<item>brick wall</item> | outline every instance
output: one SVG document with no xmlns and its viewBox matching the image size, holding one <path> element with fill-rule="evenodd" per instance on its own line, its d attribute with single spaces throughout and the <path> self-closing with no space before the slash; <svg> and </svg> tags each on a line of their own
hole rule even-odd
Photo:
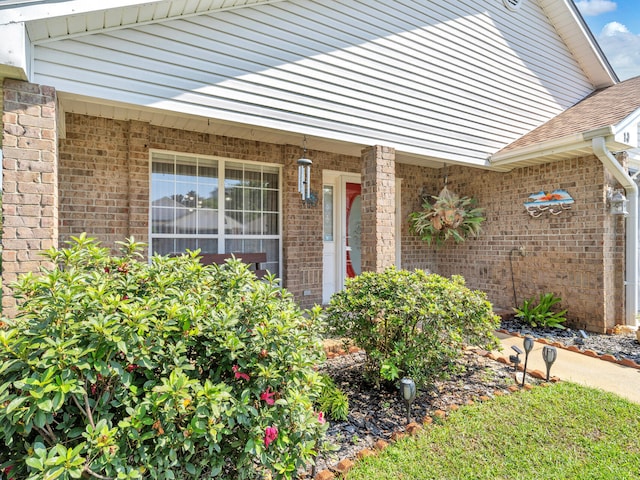
<svg viewBox="0 0 640 480">
<path fill-rule="evenodd" d="M 425 266 L 442 275 L 461 274 L 471 288 L 485 290 L 494 305 L 510 309 L 524 300 L 551 291 L 562 298 L 562 308 L 567 308 L 569 321 L 574 326 L 595 331 L 603 331 L 617 323 L 624 323 L 623 283 L 624 273 L 624 221 L 607 213 L 606 188 L 612 181 L 597 158 L 589 157 L 537 166 L 517 169 L 505 174 L 460 167 L 448 167 L 449 188 L 457 194 L 476 197 L 485 209 L 486 218 L 481 235 L 460 245 L 451 244 L 439 249 L 430 248 L 419 242 L 403 240 L 403 261 L 406 267 Z M 541 191 L 550 192 L 556 189 L 565 189 L 576 200 L 573 208 L 558 216 L 545 215 L 534 219 L 526 213 L 523 204 L 530 194 Z M 418 204 L 416 185 L 405 185 L 403 206 Z M 436 193 L 442 186 L 442 168 L 435 175 L 425 176 L 425 181 Z M 401 168 L 399 174 L 407 178 L 419 172 L 413 167 Z M 515 250 L 523 246 L 527 255 L 521 257 Z M 417 262 L 420 257 L 432 260 Z"/>
<path fill-rule="evenodd" d="M 124 122 L 67 113 L 65 120 L 67 135 L 60 145 L 60 239 L 64 240 L 84 232 L 99 239 L 105 247 L 115 248 L 115 242 L 131 236 L 139 241 L 148 242 L 149 162 L 149 149 L 155 149 L 264 162 L 283 165 L 283 282 L 305 309 L 322 302 L 322 210 L 320 202 L 316 207 L 308 208 L 303 204 L 297 190 L 297 160 L 301 154 L 300 146 L 285 146 L 201 133 L 159 127 L 136 121 Z M 360 158 L 321 152 L 309 151 L 308 156 L 313 159 L 311 189 L 321 198 L 323 169 L 360 173 Z"/>
<path fill-rule="evenodd" d="M 59 167 L 59 182 L 60 186 L 59 203 L 60 216 L 59 225 L 61 246 L 72 237 L 84 232 L 100 240 L 103 246 L 114 248 L 116 241 L 121 241 L 130 236 L 129 225 L 129 200 L 130 196 L 129 159 L 129 149 L 130 123 L 123 121 L 115 121 L 103 118 L 67 114 L 65 119 L 66 129 L 66 138 L 60 140 Z M 148 160 L 145 179 L 148 184 Z M 145 241 L 144 237 L 135 240 Z M 148 192 L 148 185 L 144 190 Z"/>
<path fill-rule="evenodd" d="M 431 272 L 435 271 L 436 265 L 435 261 L 437 252 L 433 248 L 427 247 L 425 243 L 420 240 L 418 236 L 410 232 L 409 223 L 409 214 L 419 209 L 422 204 L 421 194 L 437 194 L 442 185 L 442 180 L 438 178 L 440 174 L 438 169 L 434 169 L 405 164 L 396 164 L 396 175 L 402 179 L 401 196 L 401 211 L 398 220 L 401 224 L 401 267 L 408 270 L 421 269 Z"/>
<path fill-rule="evenodd" d="M 57 245 L 58 231 L 58 178 L 56 168 L 57 144 L 56 113 L 56 91 L 52 88 L 20 81 L 5 79 L 3 86 L 2 144 L 3 152 L 3 227 L 2 250 L 3 270 L 2 276 L 3 286 L 3 314 L 9 316 L 15 314 L 15 303 L 8 285 L 17 279 L 18 274 L 38 271 L 40 266 L 52 266 L 41 257 L 42 252 Z"/>
</svg>

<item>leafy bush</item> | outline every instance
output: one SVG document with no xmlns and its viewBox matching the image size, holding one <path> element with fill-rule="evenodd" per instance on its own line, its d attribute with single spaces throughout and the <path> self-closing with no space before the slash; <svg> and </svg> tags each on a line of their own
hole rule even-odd
<svg viewBox="0 0 640 480">
<path fill-rule="evenodd" d="M 317 402 L 319 410 L 323 412 L 331 419 L 337 421 L 346 421 L 348 416 L 349 408 L 349 403 L 347 395 L 336 386 L 332 378 L 327 375 L 322 375 L 323 386 L 320 397 Z"/>
<path fill-rule="evenodd" d="M 553 311 L 553 307 L 557 304 L 561 302 L 561 298 L 557 297 L 552 293 L 541 294 L 537 305 L 534 305 L 535 298 L 526 299 L 520 308 L 515 308 L 516 317 L 533 327 L 546 327 L 564 329 L 562 323 L 566 321 L 566 314 L 567 310 Z"/>
<path fill-rule="evenodd" d="M 425 386 L 455 370 L 455 360 L 462 355 L 464 344 L 470 344 L 489 349 L 497 347 L 497 340 L 492 333 L 500 323 L 484 293 L 467 289 L 463 277 L 455 276 L 449 279 L 419 270 L 411 272 L 392 268 L 380 273 L 367 272 L 347 280 L 345 289 L 333 295 L 327 310 L 327 320 L 331 334 L 350 338 L 358 346 L 365 350 L 367 357 L 367 376 L 378 384 L 382 381 L 392 381 L 403 376 L 411 376 L 419 386 Z"/>
<path fill-rule="evenodd" d="M 327 426 L 313 407 L 323 385 L 315 369 L 323 354 L 320 339 L 316 336 L 319 308 L 304 315 L 272 276 L 260 282 L 244 263 L 234 260 L 222 266 L 202 266 L 193 252 L 176 258 L 153 257 L 149 263 L 138 261 L 140 246 L 131 240 L 122 244 L 122 256 L 110 256 L 108 251 L 83 235 L 65 249 L 48 251 L 47 256 L 58 268 L 23 277 L 15 287 L 22 302 L 20 315 L 0 329 L 0 470 L 10 468 L 10 475 L 19 479 L 88 478 L 112 479 L 237 478 L 292 478 L 297 468 L 313 460 Z"/>
</svg>

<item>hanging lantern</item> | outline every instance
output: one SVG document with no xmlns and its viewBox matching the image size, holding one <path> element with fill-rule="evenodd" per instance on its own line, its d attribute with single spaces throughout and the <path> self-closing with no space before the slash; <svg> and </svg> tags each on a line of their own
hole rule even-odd
<svg viewBox="0 0 640 480">
<path fill-rule="evenodd" d="M 303 156 L 297 160 L 298 168 L 298 191 L 302 197 L 302 201 L 305 202 L 311 198 L 310 181 L 310 176 L 312 161 L 307 156 L 306 137 L 305 135 L 303 143 Z"/>
</svg>

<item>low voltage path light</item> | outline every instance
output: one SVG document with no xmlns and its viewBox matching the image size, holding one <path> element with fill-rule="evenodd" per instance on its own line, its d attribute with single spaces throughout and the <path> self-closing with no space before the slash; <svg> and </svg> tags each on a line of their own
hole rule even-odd
<svg viewBox="0 0 640 480">
<path fill-rule="evenodd" d="M 404 377 L 400 382 L 400 389 L 402 397 L 406 405 L 407 419 L 407 424 L 410 423 L 411 404 L 412 404 L 416 397 L 416 386 L 414 381 L 410 378 Z"/>
<path fill-rule="evenodd" d="M 535 341 L 532 337 L 526 336 L 523 341 L 523 345 L 525 352 L 525 360 L 523 373 L 522 386 L 524 387 L 525 383 L 527 366 L 528 358 L 529 354 L 532 350 L 534 346 Z"/>
<path fill-rule="evenodd" d="M 547 383 L 550 378 L 550 369 L 552 365 L 555 361 L 557 357 L 557 348 L 550 346 L 544 346 L 542 352 L 543 359 L 546 365 L 547 373 L 546 378 Z"/>
<path fill-rule="evenodd" d="M 518 366 L 521 362 L 520 357 L 520 355 L 524 353 L 520 348 L 515 345 L 514 344 L 511 348 L 516 352 L 516 355 L 510 355 L 509 359 L 514 365 L 514 369 L 517 373 L 518 367 Z"/>
</svg>

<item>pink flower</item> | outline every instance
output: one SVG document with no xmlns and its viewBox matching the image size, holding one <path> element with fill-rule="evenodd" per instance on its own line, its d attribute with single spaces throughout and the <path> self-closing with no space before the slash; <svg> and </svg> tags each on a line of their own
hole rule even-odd
<svg viewBox="0 0 640 480">
<path fill-rule="evenodd" d="M 320 424 L 324 424 L 326 421 L 324 417 L 324 415 L 322 411 L 319 412 L 317 417 Z"/>
<path fill-rule="evenodd" d="M 260 399 L 264 401 L 268 405 L 274 405 L 275 401 L 272 397 L 276 394 L 275 393 L 270 391 L 270 387 L 266 387 L 268 388 L 260 395 Z"/>
<path fill-rule="evenodd" d="M 268 448 L 270 444 L 271 443 L 276 440 L 276 439 L 278 435 L 278 431 L 277 427 L 266 427 L 265 432 L 264 442 L 265 444 L 265 448 Z"/>
<path fill-rule="evenodd" d="M 240 372 L 239 369 L 238 365 L 234 365 L 233 364 L 232 369 L 235 375 L 235 379 L 242 379 L 248 381 L 250 378 L 248 374 Z"/>
<path fill-rule="evenodd" d="M 7 467 L 3 470 L 3 472 L 4 474 L 8 476 L 8 475 L 13 468 L 13 466 L 11 465 Z M 10 480 L 14 480 L 14 478 L 12 477 L 8 479 Z"/>
</svg>

